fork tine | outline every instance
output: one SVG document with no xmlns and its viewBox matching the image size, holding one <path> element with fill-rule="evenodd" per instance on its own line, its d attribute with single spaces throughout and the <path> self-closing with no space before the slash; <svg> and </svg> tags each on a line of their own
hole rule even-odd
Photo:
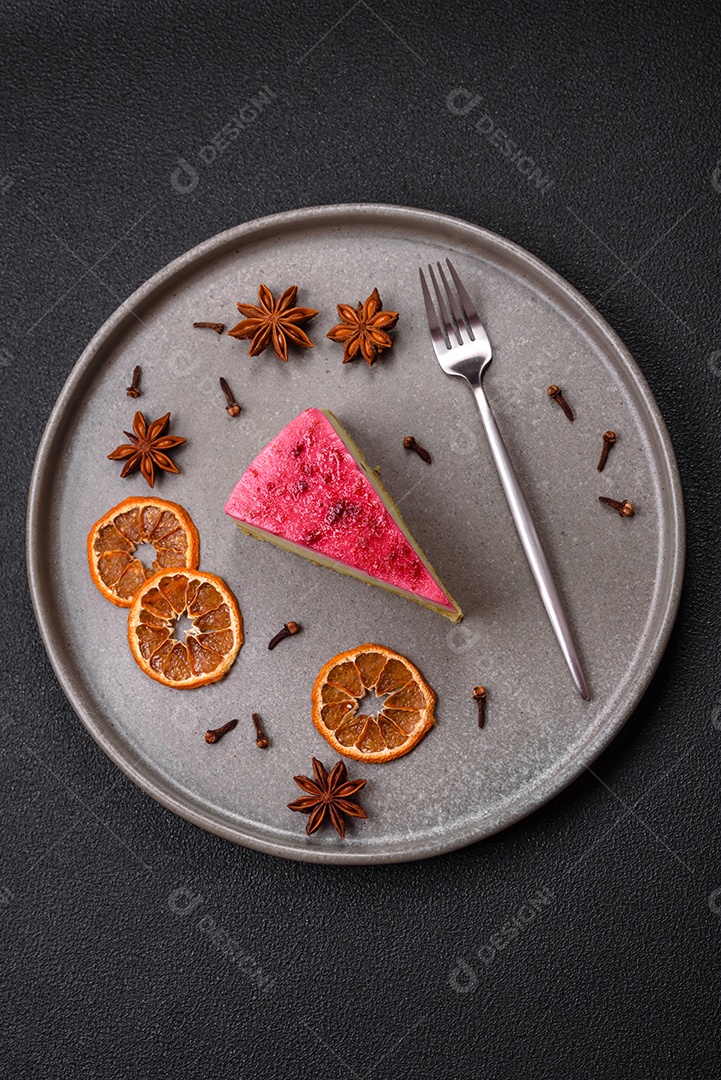
<svg viewBox="0 0 721 1080">
<path fill-rule="evenodd" d="M 464 343 L 461 335 L 464 330 L 468 333 L 472 340 L 473 335 L 469 328 L 463 320 L 463 316 L 455 295 L 453 291 L 450 287 L 446 279 L 441 263 L 438 261 L 437 266 L 438 272 L 445 289 L 457 329 L 457 335 L 459 345 Z"/>
<path fill-rule="evenodd" d="M 433 305 L 428 287 L 422 269 L 419 267 L 419 272 L 425 307 L 428 322 L 432 340 L 436 351 L 447 351 L 449 346 L 444 336 Z"/>
<path fill-rule="evenodd" d="M 445 333 L 449 348 L 453 348 L 452 337 L 454 336 L 454 329 L 446 308 L 441 291 L 435 277 L 432 266 L 429 263 L 428 270 L 435 293 L 439 309 L 441 321 L 445 329 Z M 459 344 L 463 343 L 460 335 L 460 331 L 456 330 L 455 335 L 457 337 Z"/>
<path fill-rule="evenodd" d="M 475 340 L 479 333 L 485 334 L 485 330 L 473 303 L 459 276 L 450 260 L 447 257 L 446 261 L 460 298 L 467 319 Z"/>
</svg>

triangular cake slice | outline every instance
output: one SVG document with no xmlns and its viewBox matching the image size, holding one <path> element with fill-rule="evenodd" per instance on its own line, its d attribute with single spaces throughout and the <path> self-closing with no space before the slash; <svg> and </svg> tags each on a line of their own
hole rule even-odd
<svg viewBox="0 0 721 1080">
<path fill-rule="evenodd" d="M 241 476 L 225 506 L 226 513 L 249 535 L 269 541 L 310 560 L 412 599 L 458 623 L 462 617 L 461 609 L 443 587 L 433 569 L 410 534 L 395 504 L 349 435 L 330 411 L 313 408 L 301 412 L 262 450 Z"/>
</svg>

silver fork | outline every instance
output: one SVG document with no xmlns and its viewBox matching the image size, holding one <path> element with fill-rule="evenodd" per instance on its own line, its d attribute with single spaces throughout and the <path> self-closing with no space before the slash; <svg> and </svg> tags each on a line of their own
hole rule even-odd
<svg viewBox="0 0 721 1080">
<path fill-rule="evenodd" d="M 435 352 L 441 367 L 445 373 L 466 379 L 474 393 L 504 492 L 525 553 L 553 629 L 577 689 L 584 700 L 590 700 L 590 696 L 581 666 L 553 579 L 526 501 L 516 476 L 501 434 L 482 386 L 482 378 L 492 359 L 491 344 L 475 308 L 451 261 L 446 259 L 461 305 L 447 282 L 441 263 L 437 263 L 437 270 L 444 287 L 452 315 L 451 320 L 432 266 L 427 266 L 440 313 L 440 322 L 434 308 L 423 270 L 419 271 L 428 322 Z"/>
</svg>

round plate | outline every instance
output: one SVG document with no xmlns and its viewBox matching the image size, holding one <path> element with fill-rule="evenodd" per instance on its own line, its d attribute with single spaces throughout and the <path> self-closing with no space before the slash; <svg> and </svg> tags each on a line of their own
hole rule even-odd
<svg viewBox="0 0 721 1080">
<path fill-rule="evenodd" d="M 662 655 L 678 607 L 684 559 L 684 525 L 679 477 L 667 431 L 646 383 L 626 349 L 595 310 L 567 283 L 532 255 L 483 229 L 443 215 L 391 206 L 351 205 L 299 210 L 244 224 L 205 242 L 158 273 L 117 310 L 89 344 L 60 395 L 39 448 L 29 500 L 28 567 L 37 618 L 53 666 L 73 708 L 101 747 L 139 786 L 174 812 L 219 835 L 269 853 L 316 862 L 381 863 L 421 858 L 459 848 L 508 826 L 554 796 L 604 749 L 637 705 Z M 126 644 L 126 612 L 105 601 L 89 577 L 84 544 L 91 525 L 121 498 L 149 491 L 139 474 L 121 481 L 119 464 L 105 459 L 130 427 L 136 406 L 151 420 L 171 410 L 171 431 L 189 440 L 175 455 L 182 475 L 161 475 L 154 492 L 187 508 L 201 533 L 201 568 L 220 575 L 235 592 L 245 618 L 246 643 L 225 681 L 194 691 L 170 691 L 141 674 Z M 227 496 L 255 453 L 304 407 L 330 407 L 381 473 L 418 542 L 466 614 L 457 627 L 419 606 L 243 536 L 222 509 Z M 367 641 L 384 644 L 416 662 L 438 695 L 437 724 L 411 754 L 385 766 L 348 762 L 350 776 L 368 778 L 361 799 L 369 820 L 351 822 L 344 843 L 330 827 L 306 838 L 305 817 L 285 807 L 300 794 L 291 777 L 310 773 L 312 754 L 331 766 L 336 758 L 310 721 L 310 691 L 319 668 L 334 654 Z M 442 373 L 433 354 L 419 286 L 418 266 L 451 256 L 485 323 L 495 354 L 484 383 L 551 564 L 592 691 L 590 704 L 575 693 L 522 552 L 469 388 Z M 293 351 L 286 365 L 269 352 L 249 359 L 247 343 L 191 326 L 199 320 L 236 324 L 236 301 L 254 302 L 260 281 L 276 293 L 298 282 L 298 303 L 321 311 L 308 328 L 316 348 Z M 337 319 L 334 305 L 364 300 L 376 286 L 386 307 L 400 312 L 395 347 L 369 369 L 363 361 L 342 365 L 342 349 L 324 336 Z M 269 653 L 267 641 L 290 618 L 303 624 L 303 632 Z M 598 503 L 599 494 L 633 501 L 637 516 L 626 520 Z M 205 744 L 203 732 L 237 715 L 241 724 L 218 745 Z M 238 419 L 229 418 L 217 383 L 225 375 L 244 410 Z M 545 392 L 550 383 L 561 385 L 577 416 L 572 425 Z M 596 471 L 602 433 L 610 427 L 619 435 L 603 475 Z M 488 687 L 486 727 L 479 731 L 471 689 L 480 682 Z M 250 715 L 254 709 L 264 717 L 272 746 L 257 750 Z M 411 433 L 434 455 L 432 467 L 402 448 Z M 124 392 L 136 363 L 143 367 L 142 396 L 134 403 Z"/>
</svg>

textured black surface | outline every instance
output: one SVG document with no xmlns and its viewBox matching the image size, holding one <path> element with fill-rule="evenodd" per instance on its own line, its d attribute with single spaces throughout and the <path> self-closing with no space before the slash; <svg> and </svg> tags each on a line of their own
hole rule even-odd
<svg viewBox="0 0 721 1080">
<path fill-rule="evenodd" d="M 0 881 L 0 929 L 8 984 L 0 1072 L 9 1077 L 444 1077 L 696 1077 L 718 1075 L 718 959 L 721 943 L 719 594 L 721 323 L 719 315 L 721 186 L 718 92 L 720 19 L 717 4 L 492 4 L 368 3 L 145 4 L 2 4 L 5 68 L 0 196 L 4 321 L 0 355 L 3 392 L 2 751 L 3 866 Z M 450 212 L 507 235 L 550 263 L 595 302 L 633 351 L 665 415 L 678 454 L 688 513 L 688 571 L 679 620 L 661 669 L 637 714 L 593 770 L 535 816 L 479 846 L 431 862 L 373 869 L 322 868 L 273 860 L 205 835 L 150 801 L 105 759 L 73 715 L 45 657 L 29 602 L 24 572 L 24 510 L 33 457 L 52 404 L 84 345 L 121 300 L 172 257 L 238 221 L 296 206 L 357 200 L 392 202 Z M 276 97 L 208 165 L 199 152 L 266 85 Z M 462 94 L 446 99 L 459 86 L 484 99 L 461 116 Z M 171 179 L 182 158 L 196 169 L 197 183 Z M 540 186 L 520 172 L 536 162 Z"/>
</svg>

